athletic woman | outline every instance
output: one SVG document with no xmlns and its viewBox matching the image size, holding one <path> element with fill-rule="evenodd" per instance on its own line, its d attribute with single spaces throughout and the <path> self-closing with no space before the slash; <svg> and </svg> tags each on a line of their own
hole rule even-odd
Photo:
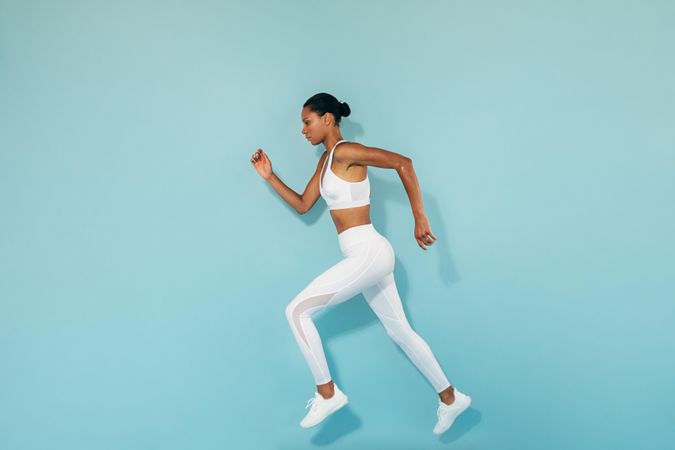
<svg viewBox="0 0 675 450">
<path fill-rule="evenodd" d="M 312 314 L 347 300 L 361 293 L 380 320 L 389 336 L 397 343 L 427 379 L 439 396 L 437 415 L 438 420 L 433 432 L 438 435 L 449 429 L 456 417 L 470 405 L 471 398 L 455 389 L 449 382 L 427 343 L 410 326 L 404 313 L 393 275 L 395 258 L 394 251 L 388 240 L 376 231 L 370 220 L 370 187 L 366 167 L 371 166 L 396 170 L 404 186 L 410 201 L 415 221 L 414 237 L 424 251 L 436 241 L 423 208 L 421 193 L 411 158 L 382 149 L 344 140 L 339 129 L 341 118 L 350 115 L 349 105 L 326 93 L 320 93 L 308 98 L 301 112 L 302 132 L 312 145 L 323 144 L 326 150 L 322 155 L 312 176 L 302 194 L 297 193 L 282 182 L 273 171 L 271 161 L 261 148 L 251 156 L 251 162 L 259 174 L 275 189 L 278 194 L 300 214 L 308 212 L 321 195 L 326 202 L 338 233 L 338 243 L 344 258 L 311 281 L 286 307 L 285 313 L 294 336 L 308 364 L 317 386 L 317 391 L 307 404 L 306 408 L 311 408 L 300 424 L 304 429 L 314 426 L 348 403 L 348 398 L 332 380 L 325 357 L 320 337 L 312 319 Z"/>
</svg>

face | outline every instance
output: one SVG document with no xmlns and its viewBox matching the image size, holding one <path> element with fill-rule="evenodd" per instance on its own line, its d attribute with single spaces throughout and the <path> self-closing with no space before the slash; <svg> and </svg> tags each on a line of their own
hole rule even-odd
<svg viewBox="0 0 675 450">
<path fill-rule="evenodd" d="M 332 113 L 327 113 L 320 117 L 316 112 L 312 110 L 307 106 L 302 109 L 301 118 L 303 124 L 302 131 L 303 135 L 309 140 L 312 145 L 316 145 L 322 142 L 328 131 L 331 125 L 331 121 Z"/>
</svg>

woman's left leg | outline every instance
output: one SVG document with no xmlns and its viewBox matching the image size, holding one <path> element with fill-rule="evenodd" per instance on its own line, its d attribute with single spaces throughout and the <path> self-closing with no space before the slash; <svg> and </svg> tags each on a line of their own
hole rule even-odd
<svg viewBox="0 0 675 450">
<path fill-rule="evenodd" d="M 378 283 L 370 287 L 362 292 L 367 302 L 382 323 L 387 333 L 403 350 L 439 394 L 445 391 L 451 394 L 453 389 L 447 390 L 451 385 L 444 373 L 426 341 L 417 334 L 411 327 L 405 315 L 392 272 L 387 275 Z"/>
</svg>

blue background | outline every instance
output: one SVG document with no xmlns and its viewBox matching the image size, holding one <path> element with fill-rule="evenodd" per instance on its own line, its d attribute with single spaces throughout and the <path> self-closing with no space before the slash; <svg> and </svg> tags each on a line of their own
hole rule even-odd
<svg viewBox="0 0 675 450">
<path fill-rule="evenodd" d="M 436 449 L 667 449 L 675 439 L 673 339 L 675 188 L 675 5 L 667 1 L 284 2 L 228 1 L 0 1 L 0 446 L 3 450 L 46 449 Z M 341 258 L 335 231 L 323 199 L 305 216 L 297 216 L 250 166 L 249 155 L 262 146 L 282 180 L 301 193 L 323 149 L 311 147 L 300 134 L 302 102 L 324 90 L 351 104 L 352 115 L 342 123 L 344 137 L 412 157 L 437 243 L 426 253 L 415 244 L 409 200 L 395 171 L 371 168 L 373 224 L 390 240 L 397 254 L 395 275 L 410 323 L 428 342 L 453 384 L 473 397 L 474 405 L 440 438 L 432 434 L 438 396 L 388 336 L 361 296 L 315 316 L 336 383 L 350 396 L 350 405 L 318 428 L 304 431 L 298 424 L 316 387 L 284 317 L 284 307 L 311 279 Z"/>
</svg>

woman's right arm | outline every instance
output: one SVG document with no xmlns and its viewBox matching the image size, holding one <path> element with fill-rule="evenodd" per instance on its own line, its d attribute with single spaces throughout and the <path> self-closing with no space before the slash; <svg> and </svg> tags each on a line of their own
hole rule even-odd
<svg viewBox="0 0 675 450">
<path fill-rule="evenodd" d="M 264 179 L 268 181 L 278 194 L 292 207 L 300 214 L 303 214 L 310 210 L 317 200 L 319 196 L 319 179 L 322 166 L 326 156 L 326 151 L 321 157 L 314 174 L 308 183 L 302 195 L 297 193 L 286 185 L 273 171 L 271 162 L 262 149 L 258 149 L 252 156 L 251 161 L 257 171 Z"/>
</svg>

